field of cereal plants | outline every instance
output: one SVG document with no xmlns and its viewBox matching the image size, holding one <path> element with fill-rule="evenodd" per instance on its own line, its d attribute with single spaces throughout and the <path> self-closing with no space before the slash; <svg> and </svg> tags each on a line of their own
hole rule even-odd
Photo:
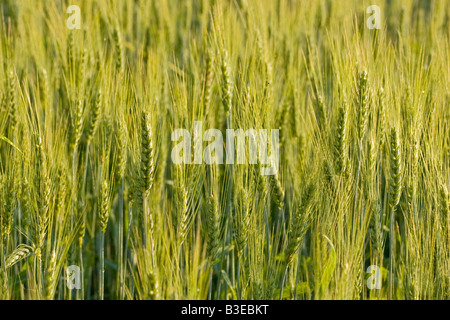
<svg viewBox="0 0 450 320">
<path fill-rule="evenodd" d="M 0 0 L 0 299 L 26 300 L 125 299 L 204 300 L 291 299 L 295 300 L 344 299 L 450 299 L 450 7 L 447 0 L 302 1 L 298 0 L 80 0 L 75 3 L 64 0 Z M 239 129 L 246 133 L 262 129 L 279 134 L 264 150 L 258 142 L 258 155 L 269 153 L 279 163 L 273 174 L 262 174 L 272 164 L 251 158 L 252 134 L 228 138 L 227 132 Z M 369 28 L 371 4 L 380 7 L 379 29 Z M 244 145 L 242 161 L 236 161 L 230 146 Z M 235 161 L 219 161 L 221 155 Z"/>
</svg>

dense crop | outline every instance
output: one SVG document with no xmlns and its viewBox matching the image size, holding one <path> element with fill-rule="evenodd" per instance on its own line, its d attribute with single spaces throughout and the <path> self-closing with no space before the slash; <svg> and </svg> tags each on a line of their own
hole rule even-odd
<svg viewBox="0 0 450 320">
<path fill-rule="evenodd" d="M 450 8 L 446 0 L 373 1 L 217 0 L 89 0 L 77 1 L 81 11 L 81 29 L 68 29 L 68 1 L 2 0 L 0 6 L 0 299 L 450 299 Z M 202 121 L 203 130 L 221 129 L 225 154 L 227 129 L 279 129 L 279 170 L 274 174 L 261 174 L 268 163 L 250 162 L 248 150 L 245 163 L 210 164 L 194 160 L 206 153 L 210 141 L 195 131 L 197 121 Z M 192 150 L 185 164 L 174 164 L 174 130 L 185 129 L 190 133 Z M 366 8 L 373 3 L 381 8 L 381 29 L 369 29 Z M 374 278 L 380 270 L 380 287 L 372 286 Z M 75 280 L 79 267 L 80 283 Z"/>
</svg>

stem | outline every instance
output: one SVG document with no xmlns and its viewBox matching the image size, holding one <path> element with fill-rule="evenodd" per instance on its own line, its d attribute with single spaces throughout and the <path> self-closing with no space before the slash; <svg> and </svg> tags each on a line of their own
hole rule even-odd
<svg viewBox="0 0 450 320">
<path fill-rule="evenodd" d="M 77 162 L 78 154 L 77 150 L 78 148 L 79 147 L 75 146 L 72 157 L 72 191 L 71 212 L 71 226 L 73 230 L 75 227 L 75 209 L 77 198 L 76 200 L 77 194 Z M 72 300 L 72 290 L 70 290 L 69 295 L 69 299 Z M 70 264 L 70 262 L 73 257 L 72 253 L 68 258 Z M 72 242 L 71 246 L 75 245 Z"/>
<path fill-rule="evenodd" d="M 242 298 L 242 294 L 241 290 L 242 290 L 240 283 L 240 276 L 241 264 L 241 260 L 242 259 L 238 258 L 237 273 L 237 296 L 238 300 L 241 300 Z"/>
<path fill-rule="evenodd" d="M 294 292 L 293 299 L 296 300 L 297 298 L 297 286 L 299 278 L 300 271 L 301 259 L 301 248 L 299 248 L 298 253 L 298 264 L 296 270 L 296 277 L 294 285 Z"/>
<path fill-rule="evenodd" d="M 102 232 L 100 232 L 100 261 L 99 280 L 99 298 L 100 300 L 104 300 L 104 233 Z"/>
<path fill-rule="evenodd" d="M 147 213 L 147 200 L 145 194 L 143 194 L 143 217 L 142 235 L 142 239 L 143 249 L 146 250 L 147 246 L 147 232 L 148 228 Z"/>
<path fill-rule="evenodd" d="M 123 259 L 123 250 L 124 234 L 123 230 L 124 220 L 124 207 L 123 209 L 124 201 L 124 179 L 122 176 L 121 183 L 119 189 L 119 201 L 118 206 L 119 206 L 118 229 L 118 276 L 119 280 L 118 283 L 119 287 L 118 290 L 120 299 L 124 299 L 124 275 L 123 268 L 124 270 Z"/>
<path fill-rule="evenodd" d="M 133 208 L 129 207 L 128 212 L 128 225 L 126 237 L 124 253 L 124 257 L 128 258 L 128 245 L 131 231 L 132 219 L 133 215 L 132 214 L 132 209 Z M 132 297 L 133 295 L 134 289 L 133 285 L 133 281 L 131 281 L 129 290 L 131 295 Z M 133 259 L 130 259 L 130 262 L 131 266 L 130 267 L 132 271 L 134 268 L 134 264 Z M 126 268 L 126 264 L 124 262 L 124 269 Z"/>
<path fill-rule="evenodd" d="M 213 267 L 211 267 L 210 274 L 209 288 L 208 293 L 208 300 L 211 300 L 212 298 L 212 281 L 213 271 Z"/>
<path fill-rule="evenodd" d="M 287 263 L 283 274 L 283 276 L 281 282 L 281 284 L 279 300 L 282 300 L 283 294 L 283 290 L 286 277 L 288 268 L 288 264 Z"/>
<path fill-rule="evenodd" d="M 267 255 L 266 257 L 267 263 L 269 263 L 270 255 L 270 229 L 269 224 L 268 213 L 266 207 L 264 207 L 263 210 L 264 210 L 264 214 L 266 229 L 266 239 L 267 245 L 266 243 Z"/>
<path fill-rule="evenodd" d="M 358 154 L 358 163 L 356 181 L 355 193 L 354 204 L 354 208 L 353 212 L 355 213 L 357 212 L 357 208 L 359 185 L 360 174 L 361 168 L 362 148 L 362 140 L 360 140 Z M 356 230 L 355 222 L 355 218 L 354 216 L 353 223 L 353 230 Z M 360 221 L 362 225 L 362 211 L 361 213 L 361 217 Z"/>
<path fill-rule="evenodd" d="M 85 163 L 83 179 L 82 186 L 82 192 L 81 194 L 83 198 L 83 204 L 86 205 L 85 197 L 86 193 L 85 191 L 86 189 L 87 176 L 88 164 L 90 147 L 90 143 L 86 146 L 85 159 Z M 81 241 L 79 251 L 79 256 L 81 275 L 81 299 L 84 300 L 84 277 L 83 256 L 83 246 Z M 83 214 L 82 220 L 86 220 L 86 218 Z"/>
<path fill-rule="evenodd" d="M 80 246 L 79 255 L 80 262 L 81 280 L 81 290 L 79 290 L 80 292 L 81 300 L 84 300 L 84 270 L 83 261 L 82 246 Z"/>
<path fill-rule="evenodd" d="M 393 286 L 394 276 L 394 261 L 395 247 L 394 249 L 395 243 L 394 230 L 394 226 L 395 208 L 392 208 L 390 214 L 390 248 L 389 252 L 390 258 L 389 282 L 389 298 L 392 300 L 394 296 L 394 290 Z"/>
</svg>

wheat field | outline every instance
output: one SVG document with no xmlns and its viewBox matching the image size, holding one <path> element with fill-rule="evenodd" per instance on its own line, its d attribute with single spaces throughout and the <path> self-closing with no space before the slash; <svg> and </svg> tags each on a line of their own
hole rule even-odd
<svg viewBox="0 0 450 320">
<path fill-rule="evenodd" d="M 1 0 L 0 11 L 0 299 L 26 300 L 33 299 L 245 300 L 376 299 L 450 299 L 450 7 L 447 0 L 302 1 L 298 0 L 80 0 L 76 3 L 64 0 Z M 181 154 L 188 163 L 174 163 L 174 131 L 185 128 L 191 135 L 188 146 L 205 154 L 210 141 L 194 133 L 197 122 L 202 121 L 202 130 L 216 129 L 223 134 L 223 153 L 227 151 L 226 131 L 232 129 L 279 130 L 278 167 L 275 174 L 263 175 L 264 163 L 249 161 L 249 151 L 245 151 L 243 164 L 194 162 L 195 152 Z M 380 7 L 380 29 L 369 28 L 367 8 L 372 5 Z M 66 12 L 71 4 L 80 7 L 79 29 L 70 27 L 76 11 Z"/>
</svg>

